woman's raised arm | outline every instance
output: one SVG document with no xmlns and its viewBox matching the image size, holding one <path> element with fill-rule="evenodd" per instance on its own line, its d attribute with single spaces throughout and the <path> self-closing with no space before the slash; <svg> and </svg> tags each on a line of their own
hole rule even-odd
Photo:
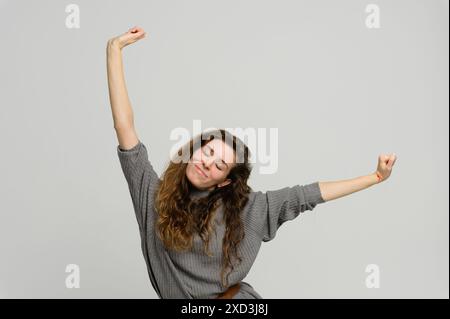
<svg viewBox="0 0 450 319">
<path fill-rule="evenodd" d="M 335 181 L 319 182 L 319 185 L 322 196 L 325 201 L 330 201 L 345 196 L 349 195 L 358 191 L 363 190 L 371 186 L 379 183 L 388 179 L 391 174 L 394 165 L 397 158 L 396 154 L 392 153 L 391 155 L 381 154 L 378 158 L 378 163 L 377 170 L 371 174 L 345 180 Z"/>
<path fill-rule="evenodd" d="M 130 149 L 138 144 L 138 138 L 134 126 L 133 112 L 126 88 L 123 68 L 122 55 L 122 49 L 126 46 L 144 38 L 146 34 L 142 28 L 136 27 L 129 29 L 126 33 L 108 40 L 106 51 L 107 59 L 107 71 L 109 95 L 114 126 L 120 147 L 124 150 Z"/>
</svg>

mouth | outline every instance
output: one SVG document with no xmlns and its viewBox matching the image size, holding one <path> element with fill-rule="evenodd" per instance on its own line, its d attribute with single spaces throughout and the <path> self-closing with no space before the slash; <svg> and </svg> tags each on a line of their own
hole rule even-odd
<svg viewBox="0 0 450 319">
<path fill-rule="evenodd" d="M 196 170 L 196 171 L 204 177 L 206 178 L 208 177 L 204 171 L 196 164 L 194 165 Z"/>
</svg>

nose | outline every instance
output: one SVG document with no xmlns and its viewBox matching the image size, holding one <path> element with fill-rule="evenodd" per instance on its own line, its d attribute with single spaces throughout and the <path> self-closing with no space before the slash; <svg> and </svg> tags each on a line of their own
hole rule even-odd
<svg viewBox="0 0 450 319">
<path fill-rule="evenodd" d="M 203 167 L 204 167 L 209 169 L 210 165 L 214 162 L 214 159 L 212 158 L 206 158 L 203 156 L 201 160 L 202 162 Z"/>
</svg>

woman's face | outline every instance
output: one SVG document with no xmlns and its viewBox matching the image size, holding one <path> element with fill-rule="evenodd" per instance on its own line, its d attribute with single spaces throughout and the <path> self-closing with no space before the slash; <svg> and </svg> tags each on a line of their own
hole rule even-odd
<svg viewBox="0 0 450 319">
<path fill-rule="evenodd" d="M 190 182 L 197 188 L 201 190 L 212 190 L 216 187 L 224 187 L 232 181 L 226 178 L 234 164 L 234 154 L 233 150 L 230 146 L 219 139 L 214 139 L 196 150 L 189 161 L 186 170 L 186 175 Z"/>
</svg>

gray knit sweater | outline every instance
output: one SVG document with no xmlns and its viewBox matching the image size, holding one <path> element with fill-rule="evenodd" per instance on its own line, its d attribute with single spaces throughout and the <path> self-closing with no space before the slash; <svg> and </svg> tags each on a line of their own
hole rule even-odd
<svg viewBox="0 0 450 319">
<path fill-rule="evenodd" d="M 141 240 L 141 246 L 151 282 L 153 287 L 160 298 L 168 298 L 207 299 L 214 298 L 225 289 L 221 285 L 220 273 L 221 269 L 222 241 L 225 229 L 222 206 L 217 209 L 214 222 L 216 231 L 211 237 L 209 246 L 213 256 L 208 256 L 204 253 L 202 240 L 197 234 L 194 238 L 194 244 L 191 250 L 184 252 L 176 252 L 165 248 L 155 231 L 157 213 L 153 208 L 153 196 L 159 185 L 160 179 L 148 159 L 147 147 L 140 141 L 130 150 L 123 150 L 117 145 L 117 152 L 124 175 L 127 182 L 139 228 Z M 262 242 L 267 242 L 274 238 L 279 227 L 285 222 L 293 219 L 306 210 L 313 210 L 316 205 L 324 202 L 317 182 L 303 186 L 299 185 L 265 192 L 258 191 L 249 193 L 249 199 L 242 213 L 242 219 L 244 226 L 245 236 L 239 247 L 239 254 L 242 258 L 242 262 L 236 266 L 234 270 L 228 277 L 230 285 L 241 282 L 241 289 L 232 299 L 263 299 L 250 284 L 242 281 L 248 273 L 256 258 Z M 206 196 L 208 191 L 198 191 L 191 193 L 191 196 Z"/>
</svg>

